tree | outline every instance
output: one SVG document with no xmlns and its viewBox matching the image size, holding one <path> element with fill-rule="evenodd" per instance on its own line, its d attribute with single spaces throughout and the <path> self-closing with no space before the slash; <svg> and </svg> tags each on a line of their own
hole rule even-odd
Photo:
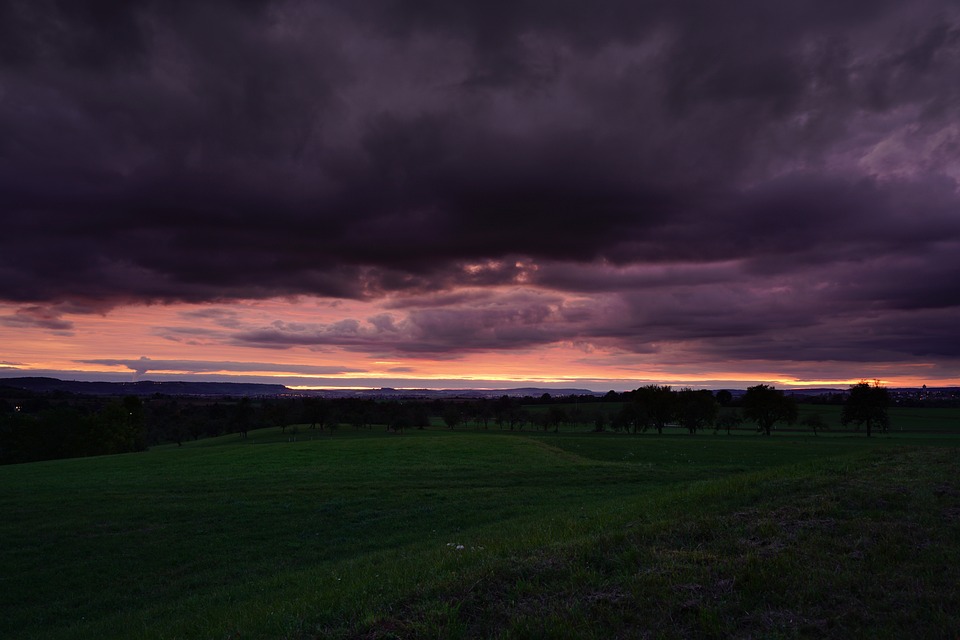
<svg viewBox="0 0 960 640">
<path fill-rule="evenodd" d="M 274 426 L 279 426 L 281 430 L 283 434 L 291 419 L 290 405 L 281 399 L 275 402 L 265 402 L 262 408 L 263 413 L 269 425 Z"/>
<path fill-rule="evenodd" d="M 545 426 L 545 430 L 553 425 L 555 433 L 559 431 L 559 426 L 568 420 L 567 412 L 563 408 L 551 405 L 545 415 L 546 419 Z"/>
<path fill-rule="evenodd" d="M 452 404 L 450 404 L 444 411 L 442 415 L 443 420 L 447 427 L 452 430 L 456 428 L 462 422 L 462 415 L 458 407 Z"/>
<path fill-rule="evenodd" d="M 525 425 L 532 424 L 532 417 L 530 412 L 518 406 L 513 418 L 511 420 L 510 430 L 513 430 L 514 423 L 517 425 L 517 430 L 522 431 Z"/>
<path fill-rule="evenodd" d="M 301 421 L 309 423 L 309 429 L 318 429 L 322 431 L 334 422 L 333 408 L 330 402 L 323 398 L 305 398 L 302 405 Z"/>
<path fill-rule="evenodd" d="M 739 427 L 742 422 L 742 418 L 737 411 L 732 411 L 723 414 L 715 421 L 715 432 L 724 429 L 728 435 L 730 435 L 731 429 Z"/>
<path fill-rule="evenodd" d="M 479 423 L 482 423 L 484 429 L 488 429 L 490 420 L 493 418 L 494 412 L 490 402 L 486 399 L 482 399 L 476 403 L 475 408 L 476 416 Z"/>
<path fill-rule="evenodd" d="M 820 414 L 810 414 L 802 420 L 802 424 L 809 427 L 814 433 L 814 435 L 817 435 L 818 431 L 823 431 L 830 428 L 824 419 Z"/>
<path fill-rule="evenodd" d="M 391 405 L 387 418 L 387 430 L 399 433 L 403 433 L 403 431 L 411 426 L 413 422 L 410 408 L 402 403 L 395 403 Z"/>
<path fill-rule="evenodd" d="M 83 423 L 83 455 L 101 455 L 145 450 L 146 446 L 146 430 L 144 424 L 144 412 L 141 400 L 135 396 L 127 396 L 120 400 L 113 400 L 103 406 L 99 412 L 85 416 Z"/>
<path fill-rule="evenodd" d="M 422 403 L 418 403 L 411 409 L 411 424 L 418 429 L 422 430 L 430 425 L 430 419 L 426 404 Z"/>
<path fill-rule="evenodd" d="M 604 432 L 607 424 L 607 417 L 602 411 L 598 411 L 593 414 L 594 432 Z"/>
<path fill-rule="evenodd" d="M 733 397 L 730 391 L 725 389 L 721 389 L 716 392 L 715 397 L 717 401 L 721 406 L 726 407 L 733 401 Z"/>
<path fill-rule="evenodd" d="M 503 395 L 496 400 L 493 407 L 494 421 L 501 430 L 504 426 L 508 422 L 512 431 L 513 423 L 510 416 L 514 408 L 514 404 L 510 397 Z"/>
<path fill-rule="evenodd" d="M 676 417 L 676 395 L 672 391 L 670 386 L 647 385 L 634 391 L 633 396 L 640 413 L 640 422 L 644 431 L 651 427 L 655 428 L 658 434 L 662 434 L 663 428 Z"/>
<path fill-rule="evenodd" d="M 535 429 L 541 429 L 544 431 L 548 430 L 549 424 L 548 413 L 539 411 L 531 413 L 531 418 L 532 424 Z"/>
<path fill-rule="evenodd" d="M 519 427 L 522 431 L 522 426 L 527 420 L 527 416 L 521 405 L 519 400 L 504 395 L 497 399 L 494 406 L 494 417 L 495 421 L 502 430 L 505 424 L 512 431 Z"/>
<path fill-rule="evenodd" d="M 759 430 L 769 436 L 773 425 L 778 422 L 793 423 L 797 417 L 797 407 L 794 399 L 784 395 L 783 391 L 777 390 L 768 385 L 762 384 L 748 388 L 741 401 L 743 414 L 746 419 L 755 422 Z"/>
<path fill-rule="evenodd" d="M 254 409 L 248 397 L 242 397 L 234 407 L 234 411 L 233 422 L 234 432 L 238 432 L 242 438 L 247 439 L 248 431 L 252 428 Z"/>
<path fill-rule="evenodd" d="M 610 426 L 612 430 L 617 432 L 622 431 L 628 433 L 632 430 L 636 432 L 638 423 L 637 419 L 638 411 L 634 402 L 629 402 L 623 404 L 618 411 L 612 418 L 610 422 Z"/>
<path fill-rule="evenodd" d="M 885 433 L 889 425 L 889 418 L 887 412 L 889 404 L 889 395 L 887 389 L 877 381 L 872 385 L 862 381 L 850 387 L 848 396 L 841 413 L 841 423 L 845 426 L 852 423 L 857 425 L 857 429 L 866 424 L 867 429 L 867 436 L 871 437 L 873 428 L 877 428 Z"/>
<path fill-rule="evenodd" d="M 718 405 L 711 391 L 705 390 L 682 389 L 677 395 L 677 409 L 676 413 L 679 423 L 688 430 L 690 434 L 695 434 L 697 430 L 701 430 L 707 426 L 713 424 L 716 419 L 718 411 Z"/>
<path fill-rule="evenodd" d="M 575 403 L 574 406 L 567 411 L 566 421 L 573 425 L 577 425 L 581 424 L 584 420 L 584 411 L 580 407 L 578 403 Z"/>
</svg>

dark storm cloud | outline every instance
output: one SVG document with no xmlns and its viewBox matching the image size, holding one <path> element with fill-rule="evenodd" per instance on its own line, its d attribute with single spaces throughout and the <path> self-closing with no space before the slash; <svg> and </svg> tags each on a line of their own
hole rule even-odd
<svg viewBox="0 0 960 640">
<path fill-rule="evenodd" d="M 111 366 L 125 366 L 140 376 L 152 371 L 184 371 L 192 373 L 206 373 L 223 371 L 234 372 L 278 372 L 290 374 L 313 375 L 330 375 L 362 372 L 362 370 L 343 367 L 287 364 L 283 365 L 268 363 L 220 361 L 170 360 L 157 360 L 146 357 L 135 359 L 95 359 L 78 361 L 79 364 L 93 364 Z"/>
<path fill-rule="evenodd" d="M 181 312 L 180 316 L 188 320 L 194 319 L 199 320 L 211 320 L 216 324 L 227 327 L 231 327 L 236 326 L 239 317 L 239 313 L 233 310 L 222 308 L 205 308 L 201 309 Z"/>
<path fill-rule="evenodd" d="M 261 346 L 326 345 L 432 352 L 461 348 L 518 348 L 561 340 L 609 340 L 644 353 L 660 340 L 746 340 L 814 328 L 826 342 L 849 339 L 844 324 L 857 313 L 878 313 L 878 335 L 892 337 L 917 324 L 902 353 L 948 353 L 938 322 L 958 315 L 960 132 L 960 22 L 953 2 L 488 2 L 145 2 L 47 2 L 4 2 L 0 18 L 0 299 L 22 305 L 3 323 L 69 331 L 62 304 L 94 312 L 130 302 L 174 301 L 215 302 L 296 294 L 388 299 L 401 315 L 331 325 L 243 327 L 228 313 L 206 316 L 236 343 Z M 592 310 L 514 300 L 497 309 L 482 289 L 508 284 L 599 296 Z"/>
<path fill-rule="evenodd" d="M 382 352 L 394 355 L 414 355 L 421 354 L 452 357 L 459 352 L 519 349 L 572 339 L 580 334 L 595 315 L 593 311 L 575 303 L 567 302 L 557 295 L 515 293 L 502 296 L 491 296 L 482 301 L 471 299 L 467 304 L 438 307 L 429 304 L 413 309 L 406 309 L 403 315 L 386 313 L 361 320 L 350 318 L 329 324 L 275 321 L 269 326 L 246 329 L 232 334 L 231 341 L 236 345 L 278 348 L 301 346 L 322 348 L 334 345 L 361 352 Z"/>
<path fill-rule="evenodd" d="M 12 314 L 0 316 L 0 324 L 17 328 L 39 328 L 59 332 L 70 332 L 74 326 L 72 322 L 63 319 L 62 314 L 54 309 L 35 305 L 21 308 Z"/>
</svg>

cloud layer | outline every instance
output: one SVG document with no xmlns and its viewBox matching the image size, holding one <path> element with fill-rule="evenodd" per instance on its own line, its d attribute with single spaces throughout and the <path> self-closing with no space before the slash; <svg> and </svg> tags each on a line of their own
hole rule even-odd
<svg viewBox="0 0 960 640">
<path fill-rule="evenodd" d="M 952 332 L 960 317 L 960 160 L 960 14 L 954 2 L 599 2 L 327 2 L 163 3 L 133 1 L 105 11 L 98 2 L 7 1 L 0 10 L 0 298 L 20 307 L 0 320 L 6 326 L 69 332 L 69 314 L 137 303 L 208 302 L 305 295 L 376 301 L 383 314 L 308 325 L 279 318 L 260 327 L 222 326 L 229 344 L 275 348 L 335 345 L 359 351 L 450 355 L 477 350 L 527 348 L 567 341 L 643 354 L 677 344 L 688 358 L 894 362 L 923 358 L 954 363 L 959 354 Z"/>
</svg>

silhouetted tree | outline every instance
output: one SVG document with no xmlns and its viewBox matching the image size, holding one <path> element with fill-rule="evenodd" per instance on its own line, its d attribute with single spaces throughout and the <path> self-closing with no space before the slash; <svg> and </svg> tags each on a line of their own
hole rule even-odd
<svg viewBox="0 0 960 640">
<path fill-rule="evenodd" d="M 194 424 L 200 435 L 215 436 L 221 435 L 231 430 L 235 433 L 235 425 L 231 425 L 231 420 L 236 418 L 236 407 L 234 407 L 234 416 L 231 415 L 229 406 L 216 402 L 212 405 L 207 406 L 203 410 L 198 406 L 193 414 L 195 419 Z M 252 411 L 248 399 L 245 413 L 250 419 Z"/>
<path fill-rule="evenodd" d="M 638 389 L 633 392 L 634 401 L 639 409 L 639 422 L 643 431 L 651 427 L 655 428 L 658 434 L 662 434 L 663 428 L 676 418 L 676 396 L 669 386 L 648 385 Z"/>
<path fill-rule="evenodd" d="M 715 395 L 716 400 L 722 407 L 726 407 L 732 402 L 733 398 L 732 394 L 729 390 L 723 389 L 717 391 Z"/>
<path fill-rule="evenodd" d="M 818 431 L 828 430 L 828 425 L 824 419 L 820 414 L 810 414 L 801 421 L 801 424 L 807 426 L 817 435 Z"/>
<path fill-rule="evenodd" d="M 252 426 L 254 415 L 254 409 L 249 398 L 243 396 L 234 407 L 233 427 L 235 431 L 241 435 L 241 438 L 247 438 L 247 435 Z"/>
<path fill-rule="evenodd" d="M 277 400 L 277 401 L 265 403 L 262 409 L 263 415 L 269 426 L 279 426 L 283 434 L 291 419 L 291 407 L 289 403 L 283 400 Z"/>
<path fill-rule="evenodd" d="M 131 395 L 123 397 L 122 404 L 126 413 L 125 422 L 125 445 L 123 450 L 127 452 L 134 451 L 142 451 L 146 449 L 146 438 L 147 434 L 146 423 L 146 410 L 140 397 Z"/>
<path fill-rule="evenodd" d="M 0 460 L 4 463 L 17 463 L 97 454 L 88 452 L 86 434 L 88 430 L 87 416 L 75 408 L 64 405 L 51 405 L 37 403 L 45 408 L 35 412 L 17 412 L 10 414 L 3 420 L 0 429 Z"/>
<path fill-rule="evenodd" d="M 594 432 L 604 432 L 607 424 L 607 419 L 605 414 L 601 411 L 597 411 L 593 416 Z"/>
<path fill-rule="evenodd" d="M 794 423 L 797 416 L 797 405 L 793 398 L 785 396 L 783 392 L 765 384 L 762 384 L 748 388 L 741 402 L 744 417 L 756 423 L 759 430 L 769 436 L 772 426 L 778 422 Z"/>
<path fill-rule="evenodd" d="M 862 381 L 850 387 L 848 396 L 841 413 L 841 423 L 845 426 L 852 423 L 857 425 L 858 430 L 864 424 L 867 428 L 867 436 L 871 437 L 873 428 L 877 428 L 885 433 L 889 425 L 889 419 L 887 411 L 889 404 L 889 395 L 887 389 L 877 381 L 872 385 Z"/>
<path fill-rule="evenodd" d="M 493 408 L 488 400 L 482 398 L 476 405 L 476 413 L 477 421 L 483 425 L 484 429 L 488 429 L 489 425 L 489 421 L 493 418 L 494 414 Z"/>
<path fill-rule="evenodd" d="M 705 390 L 682 389 L 676 396 L 676 413 L 679 423 L 692 434 L 710 425 L 715 421 L 718 411 L 718 405 L 711 391 Z"/>
<path fill-rule="evenodd" d="M 572 425 L 580 425 L 584 420 L 584 412 L 576 402 L 575 405 L 567 411 L 566 422 Z"/>
<path fill-rule="evenodd" d="M 449 429 L 455 429 L 462 421 L 462 415 L 460 409 L 456 406 L 452 404 L 445 408 L 442 417 L 444 422 Z"/>
<path fill-rule="evenodd" d="M 182 409 L 179 404 L 175 402 L 169 409 L 166 419 L 166 435 L 180 446 L 182 446 L 183 441 L 192 435 L 189 426 L 188 421 L 184 414 Z"/>
<path fill-rule="evenodd" d="M 364 400 L 352 400 L 343 405 L 347 413 L 347 419 L 356 430 L 369 427 L 372 420 L 374 412 L 371 402 Z"/>
<path fill-rule="evenodd" d="M 610 425 L 613 430 L 618 432 L 620 431 L 636 433 L 641 427 L 645 430 L 646 424 L 642 422 L 641 415 L 641 410 L 636 402 L 631 401 L 623 404 L 613 418 Z"/>
<path fill-rule="evenodd" d="M 562 423 L 566 422 L 568 418 L 566 412 L 563 408 L 556 406 L 550 406 L 546 413 L 545 430 L 551 426 L 553 427 L 555 432 L 559 431 L 559 428 Z"/>
<path fill-rule="evenodd" d="M 511 409 L 511 400 L 508 396 L 504 395 L 494 400 L 492 411 L 493 409 L 493 417 L 494 421 L 501 430 L 509 421 L 508 417 Z"/>
<path fill-rule="evenodd" d="M 430 419 L 427 407 L 424 403 L 418 401 L 411 409 L 410 418 L 411 416 L 411 426 L 421 430 L 430 425 Z"/>
<path fill-rule="evenodd" d="M 544 412 L 539 411 L 531 413 L 531 424 L 537 429 L 545 431 L 548 429 L 549 423 L 548 413 Z"/>
<path fill-rule="evenodd" d="M 69 455 L 102 455 L 138 451 L 146 449 L 146 431 L 142 403 L 137 396 L 128 396 L 121 399 L 110 401 L 98 411 L 84 416 L 82 421 L 80 443 L 77 451 Z"/>
<path fill-rule="evenodd" d="M 209 435 L 214 435 L 212 431 L 208 429 L 208 425 L 214 424 L 205 413 L 200 411 L 199 408 L 189 408 L 184 410 L 181 418 L 188 436 L 194 440 L 197 440 L 206 433 Z"/>
<path fill-rule="evenodd" d="M 532 423 L 532 417 L 529 411 L 525 410 L 518 404 L 515 411 L 511 415 L 511 430 L 513 430 L 515 424 L 518 431 L 522 431 L 525 425 Z"/>
<path fill-rule="evenodd" d="M 391 403 L 387 423 L 387 430 L 401 433 L 406 429 L 412 426 L 411 409 L 407 406 L 400 403 Z"/>
<path fill-rule="evenodd" d="M 715 432 L 723 428 L 729 436 L 730 435 L 731 429 L 739 427 L 743 420 L 740 414 L 736 411 L 730 411 L 719 416 L 719 417 L 715 423 Z"/>
<path fill-rule="evenodd" d="M 494 420 L 502 430 L 504 425 L 507 425 L 511 431 L 522 426 L 526 419 L 522 406 L 518 400 L 504 395 L 497 399 L 494 405 Z"/>
</svg>

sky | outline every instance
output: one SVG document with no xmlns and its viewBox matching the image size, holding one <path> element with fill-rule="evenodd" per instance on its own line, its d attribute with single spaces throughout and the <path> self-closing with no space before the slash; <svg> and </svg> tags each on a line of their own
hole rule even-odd
<svg viewBox="0 0 960 640">
<path fill-rule="evenodd" d="M 651 383 L 720 388 L 765 382 L 779 386 L 843 386 L 866 378 L 897 386 L 960 385 L 960 3 L 945 0 L 617 1 L 576 2 L 564 0 L 175 1 L 7 0 L 0 4 L 0 377 L 43 375 L 82 380 L 178 379 L 256 381 L 320 387 L 565 387 L 624 390 Z"/>
</svg>

